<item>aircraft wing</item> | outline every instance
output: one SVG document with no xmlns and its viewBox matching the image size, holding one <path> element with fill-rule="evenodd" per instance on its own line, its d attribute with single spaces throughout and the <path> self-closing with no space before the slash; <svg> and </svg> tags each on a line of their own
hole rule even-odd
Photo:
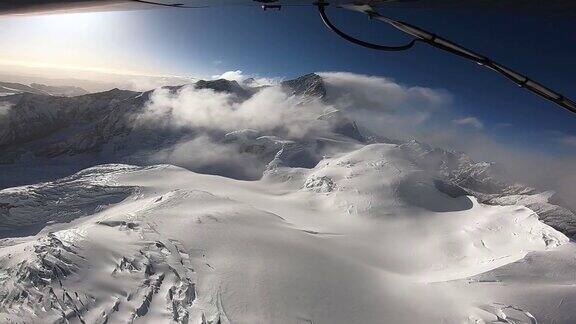
<svg viewBox="0 0 576 324">
<path fill-rule="evenodd" d="M 15 14 L 34 14 L 68 12 L 126 10 L 152 9 L 159 6 L 188 7 L 195 8 L 225 6 L 260 6 L 264 4 L 290 6 L 312 5 L 316 0 L 172 0 L 65 0 L 0 0 L 0 15 Z M 513 10 L 547 12 L 553 12 L 565 14 L 576 14 L 576 1 L 571 0 L 441 0 L 323 0 L 331 4 L 365 4 L 375 7 L 398 7 L 428 9 L 432 8 L 436 9 L 440 8 L 480 10 L 484 9 L 497 10 Z"/>
</svg>

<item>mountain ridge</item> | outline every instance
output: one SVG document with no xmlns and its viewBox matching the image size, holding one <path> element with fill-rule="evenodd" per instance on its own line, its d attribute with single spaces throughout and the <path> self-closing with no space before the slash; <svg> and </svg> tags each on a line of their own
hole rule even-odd
<svg viewBox="0 0 576 324">
<path fill-rule="evenodd" d="M 22 93 L 28 93 L 44 95 L 59 96 L 70 97 L 88 94 L 88 91 L 80 87 L 76 86 L 50 86 L 38 83 L 32 83 L 28 85 L 12 82 L 4 82 L 0 81 L 0 97 L 10 95 Z"/>
</svg>

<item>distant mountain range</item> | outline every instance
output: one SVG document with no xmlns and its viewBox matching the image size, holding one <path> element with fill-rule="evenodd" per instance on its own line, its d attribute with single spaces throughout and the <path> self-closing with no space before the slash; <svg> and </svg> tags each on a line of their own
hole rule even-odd
<svg viewBox="0 0 576 324">
<path fill-rule="evenodd" d="M 88 94 L 88 91 L 76 86 L 50 86 L 42 84 L 34 83 L 27 85 L 19 83 L 11 82 L 4 82 L 0 81 L 0 96 L 4 96 L 16 94 L 27 93 L 42 95 L 59 96 L 71 97 L 76 96 Z"/>
</svg>

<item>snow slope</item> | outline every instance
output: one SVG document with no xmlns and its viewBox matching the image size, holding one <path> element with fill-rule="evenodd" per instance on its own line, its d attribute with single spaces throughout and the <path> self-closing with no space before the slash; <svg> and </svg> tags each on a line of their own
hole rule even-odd
<svg viewBox="0 0 576 324">
<path fill-rule="evenodd" d="M 371 144 L 326 157 L 313 169 L 273 167 L 261 181 L 242 181 L 210 175 L 202 175 L 172 166 L 134 167 L 115 165 L 94 167 L 66 179 L 42 185 L 58 195 L 75 186 L 99 185 L 108 188 L 86 198 L 102 207 L 72 220 L 55 219 L 35 236 L 2 239 L 0 252 L 1 276 L 4 283 L 0 289 L 0 305 L 3 321 L 47 322 L 52 321 L 126 323 L 190 322 L 195 323 L 470 323 L 492 322 L 509 317 L 518 319 L 517 323 L 529 323 L 542 314 L 550 315 L 539 301 L 539 291 L 545 292 L 548 303 L 559 303 L 552 319 L 559 322 L 571 315 L 571 309 L 561 303 L 566 294 L 572 294 L 574 278 L 546 278 L 537 283 L 525 284 L 531 274 L 523 269 L 509 271 L 508 277 L 486 289 L 480 280 L 466 279 L 521 259 L 531 251 L 541 252 L 572 244 L 563 234 L 540 222 L 535 214 L 527 207 L 483 205 L 472 197 L 451 198 L 436 189 L 430 178 L 395 153 L 402 148 L 394 144 Z M 0 191 L 0 196 L 9 195 L 15 204 L 39 189 L 28 186 Z M 59 205 L 51 204 L 52 196 L 44 196 L 28 206 L 43 205 L 47 212 L 70 208 L 71 201 L 61 200 Z M 105 206 L 103 197 L 110 197 L 110 190 L 131 192 L 122 202 Z M 532 292 L 528 295 L 519 293 L 528 285 Z M 566 287 L 556 294 L 551 286 Z"/>
</svg>

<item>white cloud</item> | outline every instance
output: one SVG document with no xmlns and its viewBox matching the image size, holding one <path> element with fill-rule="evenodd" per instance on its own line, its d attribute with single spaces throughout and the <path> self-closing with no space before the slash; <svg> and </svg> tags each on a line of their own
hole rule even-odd
<svg viewBox="0 0 576 324">
<path fill-rule="evenodd" d="M 213 75 L 212 78 L 215 79 L 224 79 L 233 81 L 237 81 L 239 82 L 247 78 L 243 73 L 241 70 L 235 70 L 233 71 L 227 71 L 219 75 Z"/>
<path fill-rule="evenodd" d="M 275 78 L 261 77 L 256 75 L 248 74 L 244 74 L 242 70 L 231 70 L 218 75 L 213 75 L 211 79 L 224 79 L 232 81 L 242 82 L 243 81 L 250 78 L 254 80 L 254 85 L 258 86 L 269 85 L 275 85 L 279 84 L 282 80 L 282 78 Z"/>
<path fill-rule="evenodd" d="M 196 89 L 192 86 L 183 88 L 175 94 L 166 89 L 157 89 L 152 95 L 151 100 L 145 108 L 145 113 L 138 122 L 166 127 L 211 130 L 226 132 L 247 128 L 270 132 L 291 138 L 300 138 L 324 131 L 324 124 L 316 119 L 318 115 L 322 114 L 326 107 L 318 101 L 310 101 L 303 107 L 299 98 L 291 97 L 286 94 L 278 87 L 272 87 L 263 89 L 244 102 L 237 103 L 232 95 L 207 89 Z"/>
<path fill-rule="evenodd" d="M 338 109 L 344 111 L 362 125 L 382 135 L 391 137 L 402 138 L 410 137 L 414 135 L 410 130 L 421 127 L 433 115 L 440 115 L 445 113 L 452 100 L 451 96 L 447 91 L 422 87 L 413 87 L 402 85 L 388 78 L 363 75 L 345 72 L 324 72 L 320 74 L 325 81 L 327 89 L 327 100 Z"/>
<path fill-rule="evenodd" d="M 150 163 L 167 163 L 176 165 L 200 172 L 205 173 L 213 173 L 225 176 L 242 179 L 257 179 L 261 176 L 266 165 L 266 161 L 260 161 L 257 156 L 245 152 L 241 152 L 237 146 L 233 144 L 226 144 L 213 141 L 210 137 L 202 134 L 196 138 L 183 142 L 178 143 L 174 146 L 158 152 L 151 156 Z"/>
<path fill-rule="evenodd" d="M 326 80 L 329 87 L 332 87 L 334 96 L 339 96 L 349 100 L 353 103 L 359 105 L 357 108 L 373 110 L 381 110 L 396 111 L 405 109 L 409 106 L 422 110 L 426 110 L 446 105 L 451 102 L 451 96 L 445 91 L 441 90 L 415 86 L 405 86 L 398 83 L 389 78 L 363 75 L 345 72 L 323 72 L 319 74 Z"/>
<path fill-rule="evenodd" d="M 453 121 L 455 124 L 463 126 L 469 126 L 477 130 L 480 130 L 484 128 L 483 124 L 478 118 L 474 117 L 464 117 L 466 118 L 454 119 Z"/>
<path fill-rule="evenodd" d="M 280 87 L 271 87 L 262 89 L 244 102 L 238 102 L 234 95 L 206 89 L 196 89 L 192 86 L 186 86 L 175 93 L 165 88 L 159 88 L 152 93 L 151 98 L 144 108 L 144 113 L 138 116 L 135 122 L 135 127 L 150 128 L 164 133 L 168 132 L 177 136 L 188 134 L 194 138 L 178 143 L 151 156 L 150 163 L 169 163 L 185 167 L 198 172 L 215 174 L 242 179 L 256 179 L 260 177 L 269 161 L 262 161 L 260 156 L 244 152 L 238 144 L 222 142 L 225 133 L 245 129 L 253 129 L 264 135 L 275 135 L 285 139 L 309 139 L 321 137 L 330 132 L 328 122 L 316 119 L 327 107 L 318 100 L 307 101 L 303 106 L 301 99 L 284 93 Z"/>
</svg>

